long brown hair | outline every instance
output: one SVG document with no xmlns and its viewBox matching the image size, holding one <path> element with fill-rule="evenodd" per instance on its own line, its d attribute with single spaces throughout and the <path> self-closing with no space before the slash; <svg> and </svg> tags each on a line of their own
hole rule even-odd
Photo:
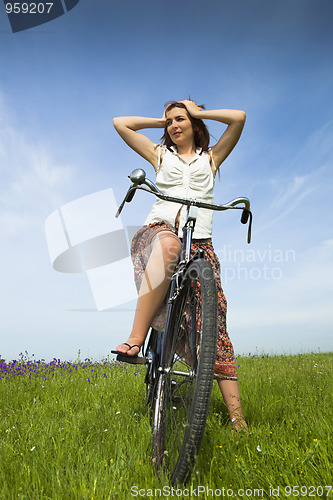
<svg viewBox="0 0 333 500">
<path fill-rule="evenodd" d="M 203 120 L 196 118 L 192 117 L 188 112 L 185 105 L 183 103 L 175 101 L 170 101 L 166 105 L 165 113 L 176 107 L 185 108 L 185 109 L 192 124 L 194 134 L 194 138 L 195 146 L 202 148 L 203 151 L 207 151 L 209 147 L 210 138 L 208 130 Z M 169 148 L 175 144 L 171 139 L 167 131 L 167 125 L 164 129 L 164 134 L 161 138 L 162 143 Z"/>
</svg>

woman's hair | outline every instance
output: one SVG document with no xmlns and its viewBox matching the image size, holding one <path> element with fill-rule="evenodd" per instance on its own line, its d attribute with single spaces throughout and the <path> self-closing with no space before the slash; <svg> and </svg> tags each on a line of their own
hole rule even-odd
<svg viewBox="0 0 333 500">
<path fill-rule="evenodd" d="M 165 113 L 176 107 L 181 108 L 185 108 L 192 124 L 194 134 L 194 138 L 195 146 L 202 148 L 203 151 L 207 151 L 209 147 L 210 138 L 208 130 L 203 120 L 196 118 L 192 117 L 188 112 L 185 105 L 183 103 L 175 101 L 171 101 L 166 104 Z M 164 129 L 164 134 L 161 139 L 162 143 L 169 148 L 175 144 L 171 139 L 167 131 L 167 125 Z M 198 107 L 204 108 L 204 106 L 200 106 Z"/>
</svg>

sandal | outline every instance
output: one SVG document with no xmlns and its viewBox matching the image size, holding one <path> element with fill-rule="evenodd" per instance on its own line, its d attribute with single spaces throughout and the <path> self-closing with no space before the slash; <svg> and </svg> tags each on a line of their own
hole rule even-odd
<svg viewBox="0 0 333 500">
<path fill-rule="evenodd" d="M 125 342 L 123 344 L 128 346 L 130 351 L 133 347 L 138 347 L 139 351 L 137 355 L 131 355 L 115 350 L 111 350 L 111 353 L 116 354 L 117 354 L 117 356 L 116 360 L 133 364 L 146 364 L 148 361 L 147 357 L 139 356 L 138 355 L 140 352 L 142 346 L 136 345 L 138 344 L 131 345 Z"/>
</svg>

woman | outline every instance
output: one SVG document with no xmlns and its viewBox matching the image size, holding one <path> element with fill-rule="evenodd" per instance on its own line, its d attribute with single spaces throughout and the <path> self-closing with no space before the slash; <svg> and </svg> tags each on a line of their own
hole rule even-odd
<svg viewBox="0 0 333 500">
<path fill-rule="evenodd" d="M 156 184 L 161 191 L 171 195 L 199 199 L 213 203 L 213 191 L 215 176 L 220 166 L 237 144 L 245 124 L 245 115 L 244 111 L 223 109 L 215 110 L 205 110 L 203 106 L 197 106 L 191 99 L 172 103 L 167 106 L 161 119 L 131 116 L 114 118 L 113 123 L 120 136 L 131 148 L 152 164 L 156 172 Z M 117 347 L 117 351 L 128 356 L 137 356 L 151 325 L 158 329 L 164 300 L 168 291 L 172 274 L 180 256 L 181 244 L 179 238 L 185 217 L 186 208 L 174 203 L 158 200 L 154 205 L 143 227 L 135 236 L 132 243 L 132 256 L 139 295 L 132 331 L 127 341 Z M 211 244 L 212 211 L 199 209 L 193 237 L 192 254 L 199 248 L 204 248 L 206 256 L 213 266 L 218 287 L 219 319 L 218 350 L 215 371 L 215 375 L 235 431 L 247 427 L 242 411 L 233 348 L 226 330 L 226 301 L 220 284 L 220 264 Z M 209 133 L 202 119 L 212 119 L 228 126 L 216 144 L 209 149 Z M 137 131 L 145 128 L 164 128 L 163 145 L 156 145 L 148 138 Z"/>
</svg>

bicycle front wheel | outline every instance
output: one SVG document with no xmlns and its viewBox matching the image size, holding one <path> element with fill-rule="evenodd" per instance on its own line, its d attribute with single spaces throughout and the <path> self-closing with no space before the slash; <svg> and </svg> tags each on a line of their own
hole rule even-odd
<svg viewBox="0 0 333 500">
<path fill-rule="evenodd" d="M 170 478 L 171 484 L 184 483 L 192 470 L 201 442 L 208 413 L 215 366 L 217 339 L 218 318 L 217 295 L 214 273 L 211 265 L 202 258 L 191 263 L 184 276 L 183 285 L 175 301 L 169 329 L 165 343 L 167 362 L 158 379 L 153 402 L 153 462 L 157 473 L 164 471 Z"/>
</svg>

